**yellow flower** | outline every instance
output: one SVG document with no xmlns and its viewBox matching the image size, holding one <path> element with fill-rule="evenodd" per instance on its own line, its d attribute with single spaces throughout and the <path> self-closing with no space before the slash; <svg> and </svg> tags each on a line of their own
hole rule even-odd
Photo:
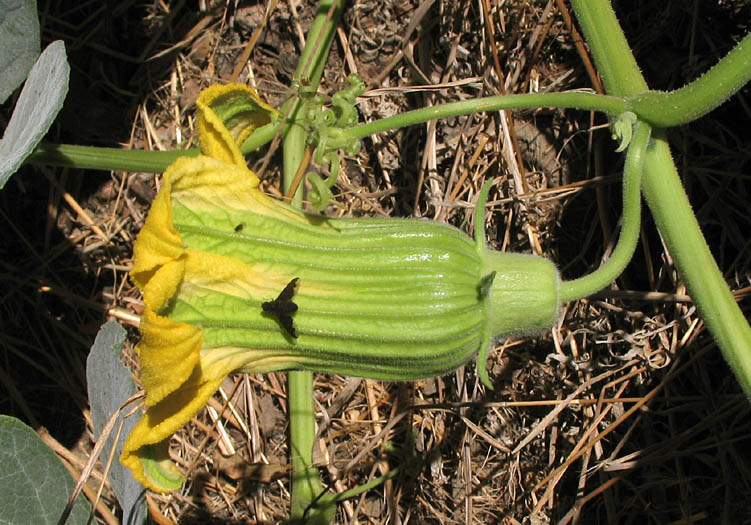
<svg viewBox="0 0 751 525">
<path fill-rule="evenodd" d="M 180 485 L 182 478 L 169 461 L 167 453 L 168 438 L 198 412 L 237 364 L 237 359 L 221 359 L 217 349 L 203 349 L 204 337 L 202 330 L 195 325 L 173 321 L 163 314 L 180 288 L 188 284 L 187 276 L 210 275 L 206 280 L 220 283 L 234 275 L 242 280 L 244 269 L 237 268 L 238 262 L 208 253 L 191 250 L 173 224 L 173 205 L 185 199 L 225 199 L 229 202 L 238 202 L 236 194 L 252 192 L 261 202 L 266 198 L 257 191 L 258 179 L 247 167 L 238 146 L 259 126 L 270 121 L 276 112 L 264 104 L 253 91 L 243 86 L 213 86 L 203 92 L 197 102 L 199 113 L 197 125 L 203 155 L 193 159 L 180 159 L 165 171 L 163 187 L 153 203 L 145 224 L 134 247 L 134 267 L 130 275 L 144 295 L 145 310 L 141 320 L 142 339 L 138 348 L 141 364 L 141 377 L 146 393 L 147 411 L 130 435 L 125 445 L 121 460 L 145 486 L 158 491 L 172 490 Z M 221 109 L 228 124 L 220 119 L 216 109 Z M 214 185 L 220 190 L 212 192 Z"/>
<path fill-rule="evenodd" d="M 427 221 L 400 219 L 329 219 L 300 212 L 261 193 L 258 179 L 247 167 L 239 146 L 256 127 L 276 118 L 276 113 L 243 85 L 211 87 L 199 96 L 197 126 L 202 156 L 179 159 L 166 170 L 163 183 L 135 245 L 132 279 L 143 292 L 145 307 L 141 322 L 142 340 L 138 347 L 147 410 L 126 441 L 121 459 L 139 481 L 155 491 L 178 489 L 183 480 L 168 458 L 168 439 L 203 407 L 227 375 L 235 371 L 253 372 L 304 369 L 392 380 L 406 380 L 442 375 L 460 366 L 479 352 L 478 373 L 487 382 L 484 365 L 492 337 L 547 329 L 558 314 L 558 273 L 550 262 L 534 256 L 493 252 L 454 228 Z"/>
</svg>

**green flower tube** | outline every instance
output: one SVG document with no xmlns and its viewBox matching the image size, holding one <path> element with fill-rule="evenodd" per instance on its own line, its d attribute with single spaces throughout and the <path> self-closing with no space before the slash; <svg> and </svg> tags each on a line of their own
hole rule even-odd
<svg viewBox="0 0 751 525">
<path fill-rule="evenodd" d="M 333 219 L 305 214 L 261 193 L 258 178 L 248 169 L 238 147 L 254 128 L 276 116 L 245 86 L 213 86 L 198 98 L 198 131 L 203 155 L 176 160 L 164 173 L 164 182 L 134 247 L 133 280 L 144 293 L 145 310 L 141 322 L 142 341 L 138 347 L 147 411 L 128 439 L 121 459 L 141 482 L 157 491 L 174 490 L 183 481 L 167 457 L 168 438 L 198 412 L 229 373 L 303 369 L 389 380 L 409 380 L 445 375 L 478 354 L 478 372 L 486 383 L 485 359 L 493 338 L 548 330 L 558 317 L 560 280 L 554 264 L 540 257 L 487 250 L 482 236 L 482 211 L 489 186 L 485 188 L 478 204 L 476 242 L 456 228 L 429 221 L 408 219 Z"/>
</svg>

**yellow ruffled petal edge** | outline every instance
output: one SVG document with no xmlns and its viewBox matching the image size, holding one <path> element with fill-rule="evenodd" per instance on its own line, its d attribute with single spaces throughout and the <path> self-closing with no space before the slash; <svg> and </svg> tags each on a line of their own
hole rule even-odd
<svg viewBox="0 0 751 525">
<path fill-rule="evenodd" d="M 184 277 L 186 257 L 182 239 L 172 224 L 171 181 L 170 172 L 179 172 L 187 163 L 178 161 L 167 170 L 163 187 L 155 200 L 134 248 L 134 266 L 131 276 L 136 284 L 143 290 L 145 307 L 140 326 L 142 338 L 137 348 L 141 364 L 141 378 L 146 394 L 146 405 L 150 407 L 134 428 L 124 446 L 120 461 L 131 470 L 136 478 L 147 487 L 160 492 L 175 490 L 182 482 L 182 478 L 168 458 L 168 438 L 205 404 L 207 398 L 185 405 L 184 399 L 190 388 L 182 388 L 197 372 L 203 336 L 200 328 L 183 323 L 176 323 L 159 314 L 175 295 Z M 183 404 L 181 409 L 175 410 L 175 402 Z"/>
<path fill-rule="evenodd" d="M 148 488 L 160 492 L 167 492 L 177 489 L 184 481 L 182 476 L 169 458 L 168 448 L 170 436 L 183 426 L 205 406 L 209 399 L 218 389 L 222 382 L 232 371 L 242 368 L 244 363 L 258 359 L 264 360 L 262 353 L 255 354 L 244 349 L 226 347 L 204 350 L 206 354 L 194 368 L 190 377 L 177 389 L 155 405 L 148 408 L 144 415 L 131 432 L 123 447 L 121 462 L 132 471 L 135 478 Z"/>
<path fill-rule="evenodd" d="M 255 129 L 270 122 L 279 114 L 262 101 L 255 91 L 241 84 L 231 84 L 227 85 L 214 85 L 201 92 L 196 102 L 198 113 L 197 128 L 202 154 L 238 166 L 245 166 L 245 160 L 240 150 L 242 144 Z"/>
<path fill-rule="evenodd" d="M 160 492 L 168 492 L 180 487 L 183 481 L 182 477 L 169 459 L 168 450 L 169 437 L 191 419 L 206 403 L 209 398 L 220 386 L 225 376 L 204 383 L 200 367 L 196 367 L 194 374 L 176 391 L 156 405 L 149 408 L 131 432 L 124 445 L 120 461 L 131 470 L 135 478 L 148 488 Z"/>
<path fill-rule="evenodd" d="M 177 259 L 184 253 L 184 248 L 182 238 L 173 225 L 172 215 L 171 186 L 169 172 L 180 169 L 180 165 L 186 163 L 178 161 L 169 167 L 166 173 L 163 186 L 153 202 L 143 227 L 138 235 L 134 248 L 134 266 L 130 273 L 131 277 L 139 289 L 143 290 L 157 269 L 167 263 Z"/>
<path fill-rule="evenodd" d="M 247 167 L 239 146 L 257 126 L 268 123 L 277 113 L 262 102 L 254 92 L 244 86 L 230 85 L 210 88 L 202 93 L 197 104 L 199 113 L 198 128 L 203 155 L 192 159 L 183 158 L 172 164 L 164 174 L 164 183 L 154 202 L 134 248 L 134 264 L 131 277 L 144 294 L 145 309 L 141 322 L 142 340 L 138 347 L 141 363 L 141 376 L 146 395 L 147 411 L 127 438 L 120 460 L 144 486 L 160 492 L 167 492 L 179 488 L 183 480 L 168 456 L 169 437 L 192 418 L 216 391 L 226 376 L 241 365 L 236 358 L 212 362 L 207 371 L 201 367 L 200 357 L 204 339 L 200 328 L 184 323 L 176 323 L 161 315 L 179 289 L 184 279 L 187 255 L 183 240 L 173 223 L 172 206 L 174 183 L 189 194 L 193 193 L 205 204 L 222 184 L 224 176 L 229 172 L 246 193 L 265 197 L 257 191 L 258 179 Z M 207 181 L 192 177 L 202 172 L 212 174 Z M 223 120 L 214 110 L 222 112 Z"/>
<path fill-rule="evenodd" d="M 142 340 L 138 347 L 141 364 L 141 377 L 146 393 L 146 404 L 151 407 L 182 385 L 191 375 L 198 361 L 203 338 L 200 328 L 181 323 L 175 323 L 160 314 L 177 292 L 184 277 L 185 265 L 185 250 L 182 238 L 174 227 L 172 220 L 171 182 L 172 175 L 185 170 L 195 159 L 181 159 L 168 168 L 161 191 L 156 198 L 134 247 L 134 267 L 130 276 L 143 292 L 145 309 L 141 321 Z"/>
</svg>

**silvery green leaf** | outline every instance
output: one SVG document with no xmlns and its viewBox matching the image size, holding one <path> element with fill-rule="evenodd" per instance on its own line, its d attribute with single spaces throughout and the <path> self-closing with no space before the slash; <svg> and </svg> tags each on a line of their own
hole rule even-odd
<svg viewBox="0 0 751 525">
<path fill-rule="evenodd" d="M 99 439 L 103 428 L 112 414 L 118 411 L 124 402 L 138 391 L 129 369 L 123 365 L 120 359 L 121 350 L 126 337 L 126 331 L 116 322 L 109 322 L 102 326 L 94 342 L 87 360 L 87 382 L 91 413 L 96 439 Z M 145 489 L 119 461 L 123 443 L 138 419 L 135 415 L 125 420 L 110 468 L 108 475 L 112 487 L 123 510 L 123 524 L 132 525 L 142 525 L 146 520 Z M 119 423 L 123 419 L 121 415 L 100 456 L 102 463 L 106 463 L 109 456 Z"/>
<path fill-rule="evenodd" d="M 0 104 L 4 103 L 13 91 L 22 83 L 40 53 L 40 39 L 36 0 L 0 0 L 0 35 L 2 35 L 2 43 L 0 47 Z"/>
<path fill-rule="evenodd" d="M 70 68 L 67 62 L 64 44 L 60 41 L 55 41 L 46 48 L 32 68 L 20 95 L 10 121 L 0 142 L 0 190 L 43 138 L 62 107 L 67 92 Z"/>
<path fill-rule="evenodd" d="M 16 418 L 0 415 L 0 523 L 19 525 L 27 524 L 52 525 L 58 523 L 72 493 L 75 483 L 70 474 L 55 453 L 39 437 L 34 430 Z M 71 524 L 86 524 L 90 513 L 89 504 L 79 496 L 66 523 Z"/>
</svg>

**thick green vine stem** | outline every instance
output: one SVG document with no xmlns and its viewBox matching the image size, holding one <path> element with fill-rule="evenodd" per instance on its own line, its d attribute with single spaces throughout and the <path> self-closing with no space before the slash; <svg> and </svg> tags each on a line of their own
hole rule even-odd
<svg viewBox="0 0 751 525">
<path fill-rule="evenodd" d="M 332 522 L 336 511 L 336 506 L 331 495 L 325 493 L 320 483 L 318 467 L 313 466 L 312 456 L 315 434 L 315 408 L 313 394 L 313 373 L 309 371 L 291 371 L 289 375 L 290 423 L 290 459 L 292 466 L 292 486 L 290 512 L 292 517 L 291 524 L 306 525 L 326 525 Z"/>
<path fill-rule="evenodd" d="M 658 129 L 653 132 L 653 145 L 646 153 L 642 183 L 642 192 L 679 272 L 706 323 L 746 394 L 751 397 L 751 327 L 737 304 L 704 239 L 676 169 L 663 133 Z M 616 96 L 637 97 L 648 89 L 636 63 L 610 4 L 609 0 L 572 0 L 572 4 L 594 56 L 608 92 Z M 732 90 L 721 90 L 716 96 L 728 96 Z M 745 57 L 748 38 L 742 42 Z M 732 59 L 739 68 L 748 67 Z M 734 77 L 730 71 L 728 77 Z"/>
<path fill-rule="evenodd" d="M 313 464 L 313 447 L 315 435 L 315 410 L 313 398 L 313 373 L 306 371 L 297 371 L 289 374 L 290 441 L 291 459 L 293 467 L 291 489 L 292 498 L 290 516 L 290 523 L 324 525 L 332 522 L 336 510 L 334 505 L 327 504 L 316 506 L 324 494 L 318 470 Z M 294 82 L 307 83 L 313 89 L 317 89 L 333 41 L 336 28 L 344 6 L 343 0 L 321 0 L 318 7 L 294 76 Z M 285 191 L 290 187 L 303 155 L 308 132 L 301 125 L 289 126 L 284 138 L 283 156 L 284 181 Z M 295 116 L 302 106 L 300 100 L 289 100 L 281 112 L 285 114 L 288 105 L 292 105 L 290 112 L 291 122 L 295 122 Z M 301 204 L 301 192 L 297 191 L 293 202 L 298 208 Z"/>
<path fill-rule="evenodd" d="M 751 33 L 744 38 L 721 60 L 711 69 L 694 81 L 680 89 L 670 92 L 663 92 L 651 90 L 633 95 L 626 99 L 631 107 L 641 118 L 650 122 L 653 126 L 666 127 L 681 125 L 697 119 L 717 107 L 732 96 L 751 79 Z"/>
<path fill-rule="evenodd" d="M 632 138 L 625 160 L 623 182 L 623 211 L 621 231 L 618 242 L 610 258 L 597 270 L 583 277 L 570 281 L 563 281 L 561 285 L 561 301 L 572 301 L 596 293 L 607 286 L 622 273 L 632 257 L 639 237 L 641 208 L 640 186 L 645 156 L 649 144 L 651 129 L 649 125 L 643 122 L 636 122 Z"/>
<path fill-rule="evenodd" d="M 607 89 L 608 96 L 623 97 L 646 91 L 648 87 L 641 74 L 638 66 L 612 7 L 610 0 L 571 0 L 572 6 L 584 33 L 600 74 Z"/>
<path fill-rule="evenodd" d="M 706 243 L 670 154 L 668 144 L 662 132 L 656 132 L 653 148 L 648 153 L 642 185 L 643 194 L 659 230 L 672 255 L 680 277 L 684 280 L 691 296 L 694 300 L 701 315 L 746 394 L 751 398 L 751 326 L 736 302 Z"/>
</svg>

